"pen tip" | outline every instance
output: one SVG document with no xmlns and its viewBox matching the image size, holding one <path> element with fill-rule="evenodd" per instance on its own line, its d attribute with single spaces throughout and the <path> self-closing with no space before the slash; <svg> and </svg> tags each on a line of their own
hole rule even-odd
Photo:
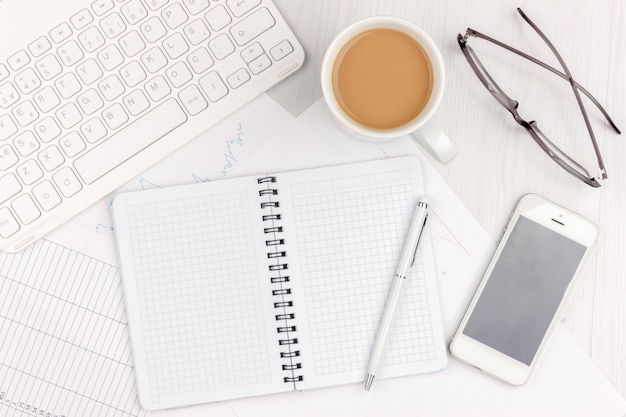
<svg viewBox="0 0 626 417">
<path fill-rule="evenodd" d="M 364 391 L 369 391 L 371 387 L 374 377 L 374 375 L 370 374 L 368 374 L 364 389 L 366 390 Z"/>
<path fill-rule="evenodd" d="M 428 206 L 429 201 L 427 197 L 422 196 L 422 197 L 419 198 L 418 203 L 419 204 Z"/>
</svg>

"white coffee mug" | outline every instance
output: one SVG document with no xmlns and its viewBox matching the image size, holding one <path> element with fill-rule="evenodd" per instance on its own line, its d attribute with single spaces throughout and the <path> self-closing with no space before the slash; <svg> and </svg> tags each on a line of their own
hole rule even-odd
<svg viewBox="0 0 626 417">
<path fill-rule="evenodd" d="M 387 16 L 378 16 L 364 19 L 356 22 L 344 29 L 331 43 L 326 52 L 321 69 L 321 84 L 324 97 L 331 112 L 340 124 L 356 137 L 371 141 L 382 141 L 396 138 L 410 134 L 417 143 L 439 161 L 444 164 L 452 160 L 457 154 L 457 150 L 444 133 L 438 128 L 432 125 L 429 121 L 442 99 L 445 83 L 445 70 L 443 60 L 437 47 L 430 37 L 422 30 L 410 22 L 399 18 Z M 405 124 L 387 129 L 375 129 L 361 124 L 348 115 L 339 104 L 333 89 L 333 69 L 338 56 L 346 44 L 360 34 L 375 29 L 390 29 L 401 32 L 410 37 L 420 45 L 430 61 L 432 69 L 433 83 L 429 99 L 420 113 Z"/>
</svg>

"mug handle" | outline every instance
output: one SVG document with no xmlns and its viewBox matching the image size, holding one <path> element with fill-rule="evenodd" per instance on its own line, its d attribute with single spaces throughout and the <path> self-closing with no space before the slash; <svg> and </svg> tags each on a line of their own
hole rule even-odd
<svg viewBox="0 0 626 417">
<path fill-rule="evenodd" d="M 441 163 L 445 165 L 454 159 L 459 154 L 457 149 L 444 132 L 429 121 L 417 130 L 411 133 L 411 137 L 418 145 Z"/>
</svg>

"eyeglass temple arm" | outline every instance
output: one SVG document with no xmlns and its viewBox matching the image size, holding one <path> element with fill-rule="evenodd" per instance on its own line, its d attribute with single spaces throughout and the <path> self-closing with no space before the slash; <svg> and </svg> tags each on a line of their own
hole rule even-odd
<svg viewBox="0 0 626 417">
<path fill-rule="evenodd" d="M 596 158 L 600 168 L 600 174 L 603 179 L 607 178 L 606 170 L 603 161 L 593 130 L 583 103 L 579 93 L 579 91 L 568 67 L 556 49 L 547 37 L 531 20 L 519 7 L 517 10 L 526 22 L 533 28 L 549 47 L 559 62 L 567 76 L 567 80 L 571 87 L 576 99 L 583 117 L 589 134 L 596 154 Z"/>
<path fill-rule="evenodd" d="M 506 95 L 492 78 L 472 49 L 467 43 L 467 38 L 459 34 L 457 40 L 471 67 L 483 84 L 500 103 L 506 109 L 512 114 L 517 123 L 526 129 L 533 139 L 539 146 L 546 153 L 560 166 L 568 172 L 588 184 L 594 187 L 600 187 L 600 183 L 581 165 L 574 160 L 543 134 L 534 121 L 528 122 L 521 118 L 517 110 L 518 103 Z"/>
<path fill-rule="evenodd" d="M 548 70 L 566 80 L 570 78 L 565 74 L 547 64 L 523 52 L 471 28 L 467 28 L 465 37 L 470 36 L 480 38 L 495 44 L 516 54 Z M 621 130 L 616 125 L 601 104 L 582 86 L 573 79 L 574 86 L 589 98 L 592 102 L 600 111 L 613 129 L 619 134 L 621 134 Z"/>
</svg>

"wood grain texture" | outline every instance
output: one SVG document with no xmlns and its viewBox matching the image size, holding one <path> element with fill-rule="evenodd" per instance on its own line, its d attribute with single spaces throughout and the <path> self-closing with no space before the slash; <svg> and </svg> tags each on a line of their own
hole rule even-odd
<svg viewBox="0 0 626 417">
<path fill-rule="evenodd" d="M 299 72 L 270 91 L 270 95 L 293 114 L 298 115 L 321 97 L 319 70 L 326 47 L 340 30 L 355 20 L 374 15 L 393 15 L 412 21 L 429 33 L 441 50 L 447 69 L 446 93 L 434 119 L 460 149 L 460 156 L 448 166 L 434 165 L 490 235 L 497 238 L 517 200 L 527 192 L 540 194 L 593 220 L 601 228 L 598 243 L 564 315 L 566 327 L 622 395 L 626 396 L 626 148 L 624 135 L 616 135 L 592 104 L 584 100 L 610 177 L 600 189 L 593 189 L 576 180 L 556 165 L 490 96 L 471 71 L 456 42 L 456 35 L 469 26 L 519 48 L 554 66 L 558 63 L 545 44 L 515 11 L 518 6 L 543 30 L 560 52 L 576 80 L 591 92 L 607 110 L 620 128 L 626 129 L 626 43 L 626 2 L 619 0 L 600 0 L 593 2 L 554 0 L 539 3 L 528 0 L 513 1 L 393 0 L 274 0 L 303 44 L 307 53 L 306 65 Z M 520 103 L 520 114 L 529 120 L 535 120 L 549 137 L 585 163 L 590 170 L 596 167 L 593 151 L 572 91 L 566 82 L 533 65 L 483 41 L 472 39 L 471 44 L 502 87 Z"/>
</svg>

